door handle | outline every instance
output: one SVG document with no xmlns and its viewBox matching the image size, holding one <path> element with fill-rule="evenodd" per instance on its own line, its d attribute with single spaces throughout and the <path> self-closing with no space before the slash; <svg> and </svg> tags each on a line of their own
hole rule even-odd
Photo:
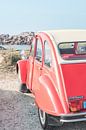
<svg viewBox="0 0 86 130">
<path fill-rule="evenodd" d="M 39 70 L 42 70 L 42 67 L 39 67 Z"/>
</svg>

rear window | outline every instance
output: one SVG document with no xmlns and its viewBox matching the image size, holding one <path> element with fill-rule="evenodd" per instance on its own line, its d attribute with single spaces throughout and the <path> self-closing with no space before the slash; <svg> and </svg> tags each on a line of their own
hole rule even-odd
<svg viewBox="0 0 86 130">
<path fill-rule="evenodd" d="M 60 43 L 58 46 L 61 57 L 65 60 L 83 60 L 84 59 L 85 61 L 86 57 L 86 42 L 69 42 L 65 43 Z"/>
</svg>

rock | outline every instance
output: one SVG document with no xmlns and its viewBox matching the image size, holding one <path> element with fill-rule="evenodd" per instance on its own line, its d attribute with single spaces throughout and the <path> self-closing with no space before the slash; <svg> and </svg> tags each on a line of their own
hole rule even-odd
<svg viewBox="0 0 86 130">
<path fill-rule="evenodd" d="M 18 35 L 14 35 L 10 36 L 9 34 L 1 34 L 0 37 L 0 45 L 18 45 L 29 44 L 30 45 L 33 38 L 35 34 L 34 32 L 24 32 Z"/>
</svg>

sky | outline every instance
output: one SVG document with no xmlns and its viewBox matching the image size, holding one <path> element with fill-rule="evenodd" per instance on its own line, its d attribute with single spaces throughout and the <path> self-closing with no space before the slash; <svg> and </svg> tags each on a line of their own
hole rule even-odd
<svg viewBox="0 0 86 130">
<path fill-rule="evenodd" d="M 6 33 L 13 34 L 18 34 L 22 32 L 32 31 L 36 32 L 37 31 L 47 30 L 56 29 L 86 29 L 86 0 L 0 0 L 0 34 L 3 33 L 8 34 Z"/>
</svg>

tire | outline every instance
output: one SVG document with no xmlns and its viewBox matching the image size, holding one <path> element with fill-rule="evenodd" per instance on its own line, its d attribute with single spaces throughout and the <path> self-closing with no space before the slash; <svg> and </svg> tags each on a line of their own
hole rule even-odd
<svg viewBox="0 0 86 130">
<path fill-rule="evenodd" d="M 52 127 L 54 126 L 50 126 L 48 123 L 48 119 L 49 120 L 48 114 L 47 114 L 43 111 L 38 108 L 38 114 L 40 122 L 41 125 L 44 130 L 52 130 Z"/>
<path fill-rule="evenodd" d="M 27 90 L 26 84 L 20 84 L 19 91 L 23 93 L 29 93 L 28 88 Z"/>
</svg>

